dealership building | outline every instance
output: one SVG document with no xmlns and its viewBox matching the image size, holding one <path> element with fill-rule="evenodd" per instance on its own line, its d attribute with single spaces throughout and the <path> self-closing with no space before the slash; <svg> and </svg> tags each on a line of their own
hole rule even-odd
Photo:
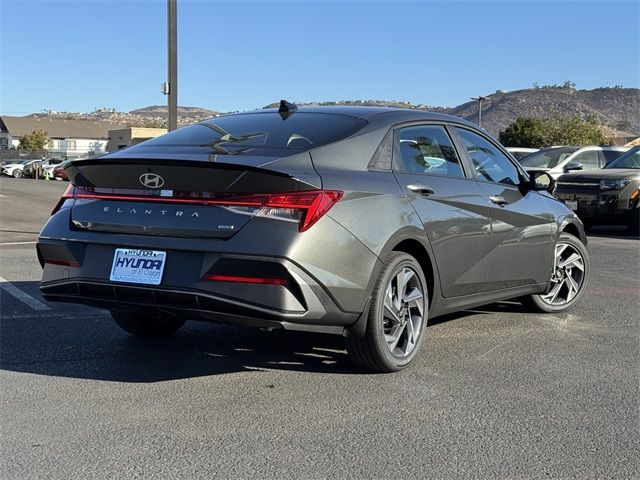
<svg viewBox="0 0 640 480">
<path fill-rule="evenodd" d="M 107 151 L 111 152 L 123 149 L 140 143 L 144 141 L 167 133 L 167 129 L 163 128 L 130 127 L 129 127 L 127 128 L 109 130 L 108 137 Z"/>
</svg>

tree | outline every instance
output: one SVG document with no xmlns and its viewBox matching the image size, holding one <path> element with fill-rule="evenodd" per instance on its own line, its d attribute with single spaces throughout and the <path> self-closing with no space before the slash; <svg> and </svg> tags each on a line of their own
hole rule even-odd
<svg viewBox="0 0 640 480">
<path fill-rule="evenodd" d="M 540 148 L 555 145 L 599 145 L 608 143 L 608 139 L 603 133 L 598 122 L 594 119 L 582 120 L 579 115 L 565 116 L 554 114 L 545 119 L 539 119 L 519 117 L 504 130 L 500 132 L 499 137 L 500 142 L 507 146 L 520 147 Z"/>
<path fill-rule="evenodd" d="M 50 144 L 51 140 L 48 136 L 48 132 L 41 130 L 36 130 L 24 135 L 20 140 L 19 148 L 26 150 L 44 150 L 46 146 Z"/>
<path fill-rule="evenodd" d="M 149 119 L 143 122 L 143 127 L 148 128 L 166 128 L 166 121 L 157 119 Z"/>
<path fill-rule="evenodd" d="M 582 120 L 579 115 L 567 116 L 553 115 L 547 121 L 547 132 L 546 145 L 600 145 L 608 143 L 608 139 L 603 133 L 599 125 L 595 119 Z"/>
<path fill-rule="evenodd" d="M 499 139 L 502 144 L 508 146 L 512 146 L 532 148 L 540 148 L 546 145 L 546 126 L 543 120 L 532 118 L 518 117 L 515 121 L 508 126 L 505 130 L 499 133 Z"/>
</svg>

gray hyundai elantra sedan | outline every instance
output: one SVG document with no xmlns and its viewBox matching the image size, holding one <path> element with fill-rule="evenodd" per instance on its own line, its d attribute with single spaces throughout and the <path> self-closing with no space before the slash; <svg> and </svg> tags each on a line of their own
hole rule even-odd
<svg viewBox="0 0 640 480">
<path fill-rule="evenodd" d="M 472 124 L 458 118 L 421 111 L 370 107 L 300 107 L 282 100 L 279 108 L 224 116 L 197 123 L 103 157 L 71 162 L 65 169 L 71 183 L 40 235 L 36 251 L 44 269 L 41 290 L 46 300 L 77 303 L 108 309 L 119 326 L 137 336 L 173 335 L 187 319 L 343 335 L 352 360 L 365 368 L 388 372 L 409 366 L 422 345 L 429 318 L 514 297 L 539 312 L 562 312 L 574 306 L 583 295 L 590 271 L 584 228 L 574 213 L 549 194 L 554 182 L 545 172 L 525 172 L 495 139 Z"/>
</svg>

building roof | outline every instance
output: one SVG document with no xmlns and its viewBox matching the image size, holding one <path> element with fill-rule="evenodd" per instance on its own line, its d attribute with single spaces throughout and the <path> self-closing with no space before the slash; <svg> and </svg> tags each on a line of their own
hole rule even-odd
<svg viewBox="0 0 640 480">
<path fill-rule="evenodd" d="M 117 135 L 124 136 L 122 135 L 127 135 L 133 138 L 150 138 L 162 135 L 169 131 L 165 128 L 145 127 L 127 127 L 125 128 L 119 128 L 109 129 L 109 139 L 113 138 Z"/>
<path fill-rule="evenodd" d="M 109 130 L 115 128 L 122 128 L 123 125 L 105 122 L 101 122 L 89 120 L 34 116 L 15 117 L 9 116 L 0 116 L 0 131 L 7 132 L 13 137 L 20 137 L 35 130 L 45 130 L 50 138 L 64 138 L 107 139 Z"/>
</svg>

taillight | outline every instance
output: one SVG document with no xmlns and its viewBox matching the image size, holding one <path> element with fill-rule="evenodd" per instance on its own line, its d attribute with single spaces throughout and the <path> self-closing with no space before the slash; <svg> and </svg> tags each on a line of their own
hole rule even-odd
<svg viewBox="0 0 640 480">
<path fill-rule="evenodd" d="M 317 190 L 312 191 L 278 194 L 273 194 L 257 214 L 263 216 L 282 217 L 287 217 L 299 221 L 299 231 L 303 232 L 307 230 L 321 218 L 334 205 L 342 198 L 344 192 L 329 190 Z"/>
<path fill-rule="evenodd" d="M 51 213 L 52 216 L 60 210 L 66 201 L 73 198 L 74 196 L 74 186 L 70 184 L 66 189 L 57 203 Z"/>
</svg>

